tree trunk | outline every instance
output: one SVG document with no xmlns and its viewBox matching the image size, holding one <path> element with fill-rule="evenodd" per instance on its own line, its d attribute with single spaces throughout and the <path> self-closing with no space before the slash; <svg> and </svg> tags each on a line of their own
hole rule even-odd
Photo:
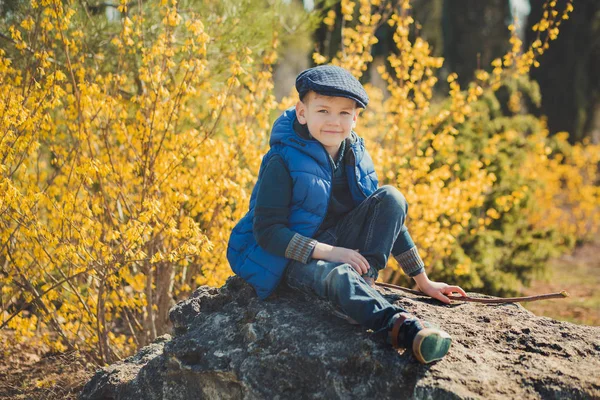
<svg viewBox="0 0 600 400">
<path fill-rule="evenodd" d="M 596 116 L 600 103 L 600 31 L 600 2 L 596 0 L 578 0 L 574 2 L 574 9 L 569 19 L 562 21 L 558 38 L 550 43 L 550 47 L 539 60 L 540 67 L 531 71 L 530 76 L 539 83 L 542 96 L 542 108 L 534 111 L 538 114 L 547 116 L 550 133 L 565 131 L 570 132 L 570 141 L 574 143 L 590 136 L 592 132 L 600 130 L 599 120 Z M 526 39 L 529 44 L 535 39 L 536 33 L 531 31 L 531 26 L 538 21 L 543 11 L 544 0 L 531 0 L 532 11 L 529 18 Z"/>
<path fill-rule="evenodd" d="M 491 62 L 496 58 L 501 57 L 510 49 L 508 25 L 511 19 L 508 0 L 445 0 L 442 21 L 444 44 L 445 67 L 450 71 L 458 73 L 458 81 L 462 88 L 473 79 L 473 72 L 479 67 L 489 69 Z"/>
<path fill-rule="evenodd" d="M 155 291 L 157 309 L 155 322 L 156 332 L 158 336 L 170 332 L 170 321 L 168 315 L 170 309 L 175 303 L 172 297 L 172 293 L 175 276 L 175 272 L 173 264 L 168 262 L 162 262 L 157 264 L 156 277 L 156 293 Z"/>
</svg>

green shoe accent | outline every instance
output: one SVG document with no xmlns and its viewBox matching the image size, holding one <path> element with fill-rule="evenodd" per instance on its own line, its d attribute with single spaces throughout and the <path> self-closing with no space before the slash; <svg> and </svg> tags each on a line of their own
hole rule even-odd
<svg viewBox="0 0 600 400">
<path fill-rule="evenodd" d="M 436 328 L 425 328 L 418 332 L 413 341 L 413 353 L 417 360 L 423 364 L 427 364 L 442 358 L 447 354 L 451 344 L 451 338 L 448 333 Z"/>
</svg>

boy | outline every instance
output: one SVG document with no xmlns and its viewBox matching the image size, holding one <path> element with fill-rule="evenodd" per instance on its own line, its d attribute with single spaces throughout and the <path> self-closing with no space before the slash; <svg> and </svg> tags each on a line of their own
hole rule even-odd
<svg viewBox="0 0 600 400">
<path fill-rule="evenodd" d="M 271 134 L 269 151 L 263 158 L 257 182 L 251 197 L 249 211 L 231 232 L 227 256 L 233 271 L 252 285 L 261 299 L 267 298 L 282 280 L 292 288 L 327 299 L 351 319 L 386 339 L 394 348 L 403 347 L 412 348 L 414 356 L 423 364 L 441 359 L 448 351 L 452 339 L 447 333 L 415 317 L 384 299 L 375 288 L 374 281 L 392 253 L 407 274 L 415 279 L 421 291 L 448 304 L 450 300 L 444 295 L 456 292 L 467 295 L 460 287 L 429 281 L 423 263 L 404 223 L 408 207 L 403 195 L 392 186 L 379 187 L 373 163 L 364 146 L 364 141 L 352 131 L 357 122 L 358 108 L 366 108 L 369 99 L 361 83 L 347 71 L 337 66 L 325 65 L 308 69 L 297 75 L 296 84 L 300 99 L 294 108 L 287 109 L 275 122 Z"/>
</svg>

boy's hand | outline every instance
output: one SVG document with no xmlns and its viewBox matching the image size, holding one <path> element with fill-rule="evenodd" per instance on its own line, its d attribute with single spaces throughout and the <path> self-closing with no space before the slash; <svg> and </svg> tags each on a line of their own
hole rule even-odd
<svg viewBox="0 0 600 400">
<path fill-rule="evenodd" d="M 361 275 L 367 272 L 370 267 L 368 262 L 358 251 L 340 247 L 336 247 L 322 243 L 318 243 L 313 252 L 312 258 L 326 260 L 326 261 L 335 262 L 347 263 Z"/>
<path fill-rule="evenodd" d="M 463 296 L 467 296 L 466 292 L 458 286 L 449 285 L 445 283 L 441 282 L 436 282 L 429 280 L 425 272 L 420 274 L 413 277 L 417 283 L 421 291 L 426 294 L 441 301 L 446 304 L 450 304 L 451 300 L 445 296 L 453 293 L 457 293 Z"/>
</svg>

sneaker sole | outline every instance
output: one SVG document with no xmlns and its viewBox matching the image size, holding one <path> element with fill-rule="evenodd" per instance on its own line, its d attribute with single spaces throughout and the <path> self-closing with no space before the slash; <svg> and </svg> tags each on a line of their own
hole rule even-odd
<svg viewBox="0 0 600 400">
<path fill-rule="evenodd" d="M 427 364 L 441 359 L 446 355 L 450 347 L 452 339 L 445 331 L 433 328 L 425 328 L 418 332 L 413 341 L 413 353 L 417 360 L 423 364 Z"/>
</svg>

